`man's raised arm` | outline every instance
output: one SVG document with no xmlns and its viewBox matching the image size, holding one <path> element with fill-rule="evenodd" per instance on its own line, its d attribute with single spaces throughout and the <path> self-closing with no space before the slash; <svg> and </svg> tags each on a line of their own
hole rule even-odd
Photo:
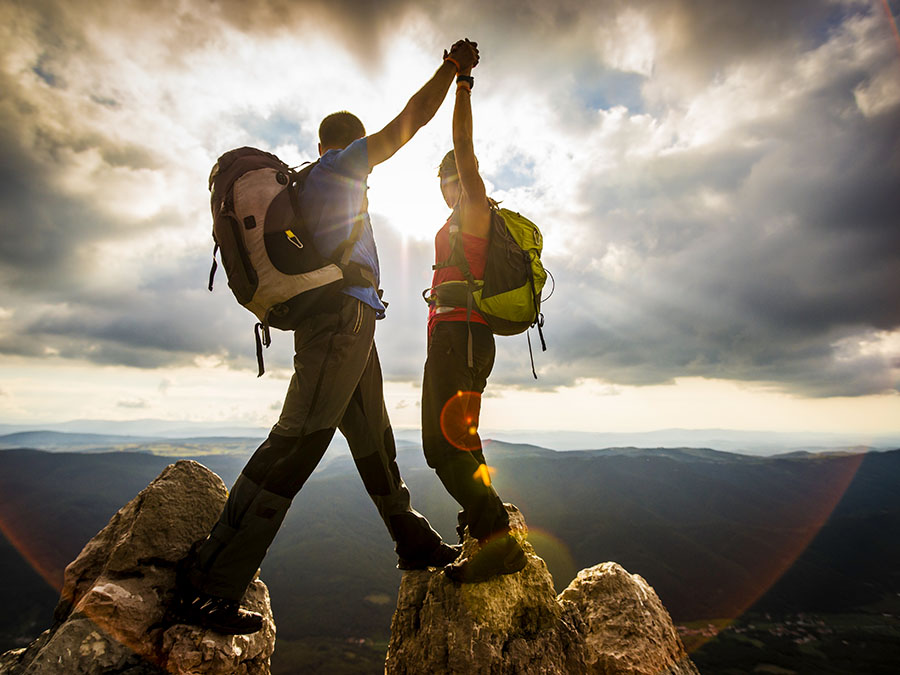
<svg viewBox="0 0 900 675">
<path fill-rule="evenodd" d="M 401 113 L 381 130 L 368 137 L 368 161 L 371 168 L 391 157 L 398 150 L 412 138 L 419 129 L 432 119 L 443 101 L 450 86 L 459 70 L 470 70 L 478 61 L 477 43 L 461 40 L 454 44 L 449 53 L 445 52 L 445 60 L 432 77 L 420 90 L 413 95 Z"/>
</svg>

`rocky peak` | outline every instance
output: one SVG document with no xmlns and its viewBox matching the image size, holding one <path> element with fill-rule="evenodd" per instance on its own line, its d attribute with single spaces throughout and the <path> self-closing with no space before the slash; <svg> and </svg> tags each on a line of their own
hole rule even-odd
<svg viewBox="0 0 900 675">
<path fill-rule="evenodd" d="M 27 647 L 0 655 L 0 675 L 74 675 L 94 673 L 114 673 L 123 675 L 190 674 L 267 675 L 275 641 L 275 628 L 266 587 L 257 578 L 248 590 L 244 603 L 264 615 L 266 624 L 261 632 L 250 636 L 225 636 L 193 626 L 166 623 L 165 614 L 174 593 L 175 563 L 183 557 L 192 543 L 207 533 L 218 517 L 227 495 L 225 486 L 216 475 L 197 462 L 183 460 L 169 466 L 141 492 L 113 516 L 108 525 L 89 541 L 77 558 L 65 570 L 64 584 L 52 626 Z"/>
<path fill-rule="evenodd" d="M 386 673 L 390 675 L 411 675 L 423 673 L 464 673 L 468 675 L 591 673 L 610 675 L 698 675 L 680 642 L 669 615 L 656 594 L 643 578 L 629 573 L 615 563 L 607 562 L 581 571 L 568 587 L 557 597 L 549 570 L 525 539 L 527 528 L 521 512 L 507 503 L 513 534 L 523 543 L 529 562 L 522 572 L 477 584 L 455 585 L 438 570 L 411 571 L 403 574 L 387 657 Z M 467 554 L 478 544 L 466 535 L 463 548 Z"/>
</svg>

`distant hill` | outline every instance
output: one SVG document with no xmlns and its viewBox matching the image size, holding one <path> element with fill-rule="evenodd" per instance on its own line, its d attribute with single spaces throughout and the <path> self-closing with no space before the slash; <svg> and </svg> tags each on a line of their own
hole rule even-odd
<svg viewBox="0 0 900 675">
<path fill-rule="evenodd" d="M 216 454 L 239 455 L 248 458 L 267 434 L 255 437 L 210 435 L 181 437 L 102 434 L 37 430 L 33 431 L 21 431 L 0 435 L 0 449 L 13 449 L 26 448 L 54 452 L 99 452 L 122 451 L 146 453 L 172 457 L 184 457 Z M 330 450 L 333 455 L 349 451 L 346 441 L 341 437 L 335 439 Z"/>
<path fill-rule="evenodd" d="M 152 437 L 126 436 L 99 434 L 92 434 L 72 433 L 43 430 L 39 431 L 23 431 L 0 436 L 0 449 L 25 448 L 36 448 L 51 452 L 63 450 L 74 451 L 86 449 L 107 450 L 115 446 L 122 446 L 132 449 L 142 444 L 151 443 L 162 439 Z"/>
<path fill-rule="evenodd" d="M 172 457 L 198 456 L 215 454 L 249 456 L 256 448 L 260 441 L 256 438 L 230 437 L 218 437 L 214 436 L 181 438 L 130 436 L 123 436 L 104 434 L 90 434 L 48 431 L 25 431 L 0 436 L 0 449 L 15 449 L 24 448 L 37 449 L 49 452 L 137 452 Z"/>
<path fill-rule="evenodd" d="M 80 420 L 36 425 L 32 424 L 0 424 L 0 434 L 8 434 L 26 431 L 54 431 L 63 433 L 170 438 L 184 438 L 204 436 L 252 437 L 262 439 L 268 432 L 267 428 L 234 425 L 219 423 L 143 419 L 141 420 Z"/>
<path fill-rule="evenodd" d="M 558 450 L 579 450 L 618 447 L 692 447 L 711 448 L 722 451 L 761 456 L 771 456 L 794 451 L 816 453 L 838 451 L 890 450 L 900 447 L 900 433 L 886 434 L 748 431 L 727 429 L 665 429 L 641 432 L 594 432 L 557 430 L 495 429 L 484 427 L 481 436 L 511 443 L 527 443 Z M 151 419 L 121 421 L 101 420 L 78 420 L 40 425 L 0 424 L 0 435 L 29 431 L 51 431 L 63 433 L 178 439 L 205 437 L 225 437 L 262 440 L 268 434 L 268 428 L 209 422 L 172 421 Z M 421 432 L 417 429 L 394 428 L 396 438 L 419 443 Z"/>
<path fill-rule="evenodd" d="M 556 452 L 535 446 L 493 442 L 485 448 L 500 495 L 521 507 L 532 529 L 531 540 L 549 565 L 558 587 L 564 587 L 577 570 L 610 559 L 647 578 L 677 621 L 737 616 L 749 607 L 796 611 L 849 609 L 900 592 L 900 490 L 900 451 L 854 455 L 806 455 L 795 457 L 759 458 L 704 449 L 674 448 Z M 263 566 L 263 577 L 270 586 L 280 639 L 383 637 L 387 634 L 399 580 L 391 544 L 348 455 L 330 452 L 326 461 L 299 494 Z M 0 542 L 0 605 L 18 610 L 0 616 L 0 650 L 46 626 L 57 596 L 34 570 L 57 582 L 65 566 L 110 517 L 165 467 L 172 458 L 131 452 L 85 454 L 0 450 L 0 525 L 6 538 Z M 449 539 L 453 539 L 456 507 L 424 462 L 421 450 L 403 442 L 397 458 L 416 507 Z M 241 455 L 195 455 L 230 485 L 246 460 Z"/>
</svg>

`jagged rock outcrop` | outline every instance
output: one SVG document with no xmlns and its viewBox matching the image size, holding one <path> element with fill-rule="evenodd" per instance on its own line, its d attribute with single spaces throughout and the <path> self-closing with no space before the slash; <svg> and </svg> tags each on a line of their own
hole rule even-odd
<svg viewBox="0 0 900 675">
<path fill-rule="evenodd" d="M 476 584 L 454 585 L 438 570 L 411 571 L 403 574 L 386 662 L 386 675 L 419 675 L 425 673 L 449 673 L 471 675 L 543 674 L 664 675 L 698 675 L 697 669 L 687 656 L 668 614 L 653 589 L 640 576 L 627 573 L 619 564 L 608 562 L 581 571 L 564 592 L 556 596 L 550 572 L 525 539 L 527 529 L 520 511 L 507 503 L 512 529 L 528 553 L 528 565 L 521 572 Z M 470 552 L 476 544 L 468 535 L 464 542 L 464 553 Z"/>
<path fill-rule="evenodd" d="M 218 517 L 228 493 L 220 478 L 197 462 L 182 460 L 166 468 L 158 477 L 113 516 L 108 525 L 87 544 L 77 558 L 66 568 L 63 587 L 53 626 L 28 647 L 0 655 L 0 675 L 68 675 L 119 674 L 123 675 L 190 674 L 267 675 L 275 643 L 275 628 L 266 587 L 260 580 L 254 580 L 243 603 L 265 616 L 265 627 L 251 636 L 227 636 L 182 624 L 168 625 L 164 617 L 174 591 L 175 565 L 194 541 L 205 535 Z"/>
</svg>

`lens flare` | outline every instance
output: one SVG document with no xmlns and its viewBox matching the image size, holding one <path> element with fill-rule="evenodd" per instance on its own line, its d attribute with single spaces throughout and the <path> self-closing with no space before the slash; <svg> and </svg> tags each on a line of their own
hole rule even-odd
<svg viewBox="0 0 900 675">
<path fill-rule="evenodd" d="M 562 592 L 577 574 L 578 570 L 568 546 L 558 537 L 546 530 L 529 526 L 527 539 L 534 549 L 536 554 L 544 560 L 553 578 L 554 586 L 557 593 Z"/>
<path fill-rule="evenodd" d="M 736 621 L 770 590 L 791 568 L 811 544 L 842 499 L 866 457 L 866 452 L 830 460 L 821 464 L 816 484 L 795 495 L 785 495 L 786 502 L 779 528 L 765 530 L 766 544 L 747 551 L 742 563 L 747 572 L 742 584 L 723 589 L 727 596 L 721 604 L 725 616 L 692 623 L 701 625 L 688 627 L 682 634 L 686 650 L 693 652 Z"/>
<path fill-rule="evenodd" d="M 20 555 L 45 582 L 58 593 L 62 589 L 63 565 L 56 564 L 52 551 L 30 540 L 27 534 L 28 524 L 24 522 L 18 524 L 18 519 L 13 517 L 14 514 L 0 514 L 0 532 Z"/>
<path fill-rule="evenodd" d="M 491 474 L 495 473 L 495 469 L 482 463 L 478 468 L 473 475 L 473 477 L 476 481 L 481 480 L 484 484 L 484 485 L 489 487 L 491 484 Z"/>
<path fill-rule="evenodd" d="M 473 451 L 480 450 L 482 446 L 478 431 L 481 401 L 481 394 L 474 392 L 467 392 L 459 391 L 443 405 L 440 420 L 441 430 L 446 440 L 456 448 L 467 451 Z"/>
<path fill-rule="evenodd" d="M 887 17 L 893 36 L 898 48 L 900 52 L 900 32 L 898 29 L 895 18 L 893 16 L 888 3 L 888 0 L 882 0 L 881 3 Z"/>
</svg>

